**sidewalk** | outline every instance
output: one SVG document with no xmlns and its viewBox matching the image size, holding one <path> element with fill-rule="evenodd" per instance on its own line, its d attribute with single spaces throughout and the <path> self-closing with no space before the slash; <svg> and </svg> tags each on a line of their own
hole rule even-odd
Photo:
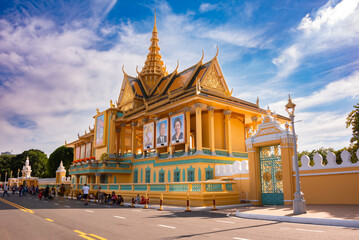
<svg viewBox="0 0 359 240">
<path fill-rule="evenodd" d="M 238 208 L 235 215 L 241 218 L 258 219 L 265 220 L 278 221 L 299 223 L 314 224 L 322 225 L 339 226 L 357 228 L 359 228 L 359 205 L 307 205 L 307 213 L 298 215 L 293 215 L 292 205 L 285 205 L 283 206 L 251 206 Z"/>
</svg>

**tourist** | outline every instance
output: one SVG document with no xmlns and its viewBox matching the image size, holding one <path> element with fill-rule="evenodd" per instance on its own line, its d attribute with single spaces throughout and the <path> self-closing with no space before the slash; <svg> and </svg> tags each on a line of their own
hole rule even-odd
<svg viewBox="0 0 359 240">
<path fill-rule="evenodd" d="M 41 200 L 43 195 L 43 190 L 40 190 L 38 196 L 39 200 Z"/>
<path fill-rule="evenodd" d="M 122 205 L 122 204 L 124 201 L 123 197 L 120 195 L 118 195 L 117 198 L 117 203 L 115 204 L 121 205 Z"/>
<path fill-rule="evenodd" d="M 116 196 L 114 191 L 113 190 L 111 197 L 111 205 L 116 203 L 117 199 L 117 196 Z"/>
<path fill-rule="evenodd" d="M 85 201 L 85 204 L 83 205 L 88 205 L 88 200 L 89 188 L 85 182 L 83 189 L 82 187 L 83 197 Z"/>
<path fill-rule="evenodd" d="M 23 186 L 21 184 L 18 190 L 19 192 L 19 197 L 22 197 L 22 192 Z"/>
<path fill-rule="evenodd" d="M 50 189 L 48 185 L 47 184 L 47 188 L 46 186 L 45 190 L 43 194 L 44 196 L 44 201 L 46 198 L 47 200 L 49 195 Z"/>
<path fill-rule="evenodd" d="M 138 193 L 137 196 L 135 198 L 135 203 L 139 204 L 140 202 L 140 197 Z"/>
<path fill-rule="evenodd" d="M 61 184 L 60 191 L 60 197 L 64 198 L 65 189 L 64 184 Z"/>
<path fill-rule="evenodd" d="M 13 186 L 12 189 L 12 195 L 14 195 L 16 190 L 16 186 Z"/>
<path fill-rule="evenodd" d="M 38 184 L 35 189 L 35 198 L 39 192 L 39 189 Z"/>
<path fill-rule="evenodd" d="M 11 197 L 10 196 L 8 193 L 9 188 L 7 184 L 3 187 L 4 192 L 3 193 L 3 197 L 4 197 L 6 193 L 7 195 L 7 196 Z"/>
<path fill-rule="evenodd" d="M 102 192 L 101 187 L 100 185 L 98 188 L 97 194 L 98 200 L 98 204 L 100 201 L 102 205 L 103 203 L 104 193 Z"/>
</svg>

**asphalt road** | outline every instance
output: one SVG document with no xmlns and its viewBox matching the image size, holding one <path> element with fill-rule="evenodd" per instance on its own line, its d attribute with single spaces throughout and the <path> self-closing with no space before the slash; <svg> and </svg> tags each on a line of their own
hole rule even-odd
<svg viewBox="0 0 359 240">
<path fill-rule="evenodd" d="M 12 239 L 16 240 L 65 239 L 86 239 L 90 240 L 119 239 L 140 239 L 144 240 L 157 239 L 273 239 L 359 239 L 359 229 L 303 224 L 297 224 L 280 222 L 242 219 L 229 215 L 224 212 L 194 212 L 158 211 L 151 209 L 132 208 L 106 205 L 91 203 L 87 206 L 76 200 L 58 200 L 42 201 L 29 196 L 20 198 L 16 195 L 10 197 L 0 198 L 0 240 Z"/>
</svg>

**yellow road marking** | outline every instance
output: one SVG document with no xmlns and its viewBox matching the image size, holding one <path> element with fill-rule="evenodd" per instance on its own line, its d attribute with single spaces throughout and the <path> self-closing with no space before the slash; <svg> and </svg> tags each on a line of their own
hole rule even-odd
<svg viewBox="0 0 359 240">
<path fill-rule="evenodd" d="M 54 222 L 54 220 L 47 218 L 46 219 L 47 221 Z"/>
<path fill-rule="evenodd" d="M 101 240 L 108 240 L 105 238 L 103 238 L 94 234 L 87 234 L 89 235 L 97 238 Z"/>
<path fill-rule="evenodd" d="M 29 209 L 14 203 L 10 201 L 4 199 L 0 199 L 0 201 L 4 202 L 5 203 L 17 208 L 25 212 L 32 213 L 33 213 L 35 212 Z"/>
<path fill-rule="evenodd" d="M 104 240 L 108 240 L 105 238 L 103 238 L 94 234 L 87 234 L 78 230 L 72 230 L 77 233 L 78 233 L 80 237 L 90 240 L 97 240 L 95 239 Z M 92 238 L 88 236 L 96 237 L 94 238 Z"/>
</svg>

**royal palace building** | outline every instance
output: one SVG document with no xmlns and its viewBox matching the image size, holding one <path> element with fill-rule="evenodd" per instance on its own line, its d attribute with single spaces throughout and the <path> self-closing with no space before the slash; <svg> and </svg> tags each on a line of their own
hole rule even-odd
<svg viewBox="0 0 359 240">
<path fill-rule="evenodd" d="M 258 150 L 254 151 L 256 143 L 250 140 L 254 134 L 262 134 L 264 139 L 269 134 L 277 134 L 278 139 L 268 142 L 275 147 L 268 150 L 275 154 L 293 154 L 282 148 L 274 148 L 278 146 L 291 145 L 289 141 L 283 140 L 284 135 L 288 136 L 288 124 L 284 130 L 280 126 L 290 119 L 259 108 L 259 104 L 245 101 L 232 96 L 232 92 L 227 85 L 217 58 L 218 53 L 208 62 L 203 62 L 203 56 L 192 66 L 179 73 L 178 67 L 172 72 L 168 73 L 161 57 L 158 36 L 155 19 L 149 51 L 142 70 L 134 77 L 125 73 L 117 102 L 111 103 L 109 108 L 103 111 L 97 110 L 94 127 L 66 146 L 75 148 L 74 161 L 70 168 L 71 184 L 74 193 L 81 191 L 83 184 L 87 183 L 94 194 L 99 187 L 106 192 L 115 192 L 129 199 L 137 194 L 150 196 L 150 201 L 158 202 L 161 194 L 167 204 L 185 204 L 188 197 L 191 201 L 191 205 L 204 206 L 211 205 L 214 197 L 218 205 L 238 203 L 242 201 L 261 201 L 261 183 L 252 179 L 268 178 L 277 178 L 276 184 L 282 189 L 277 192 L 283 195 L 283 178 L 293 179 L 280 170 L 272 175 L 264 176 L 259 169 L 259 162 L 251 162 L 247 160 L 251 154 L 256 158 L 261 154 Z M 293 193 L 292 187 L 288 187 L 288 196 Z M 259 123 L 263 125 L 262 131 L 258 130 Z M 288 170 L 292 167 L 289 160 Z"/>
</svg>

